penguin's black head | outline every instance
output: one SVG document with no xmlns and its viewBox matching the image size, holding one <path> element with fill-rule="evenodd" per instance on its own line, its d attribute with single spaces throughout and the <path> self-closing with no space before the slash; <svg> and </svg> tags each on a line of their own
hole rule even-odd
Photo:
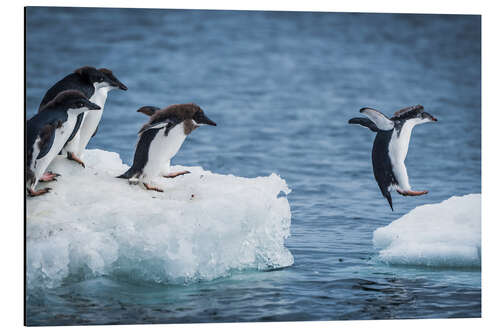
<svg viewBox="0 0 500 333">
<path fill-rule="evenodd" d="M 156 111 L 161 110 L 157 107 L 153 106 L 144 106 L 140 108 L 136 111 L 151 117 Z"/>
<path fill-rule="evenodd" d="M 187 104 L 179 104 L 171 105 L 166 108 L 159 110 L 155 110 L 146 126 L 162 122 L 172 122 L 175 124 L 183 123 L 184 127 L 184 132 L 187 136 L 194 130 L 202 125 L 216 126 L 216 123 L 207 117 L 199 106 L 193 103 Z M 148 106 L 140 109 L 138 111 L 146 114 L 157 108 Z"/>
<path fill-rule="evenodd" d="M 198 127 L 203 124 L 205 125 L 216 126 L 216 123 L 210 119 L 205 115 L 203 110 L 197 105 L 196 104 L 192 104 L 193 106 L 194 114 L 192 115 L 192 119 L 197 127 Z"/>
<path fill-rule="evenodd" d="M 98 69 L 94 67 L 89 66 L 85 66 L 75 70 L 75 73 L 81 76 L 85 80 L 96 87 L 100 88 L 107 87 L 118 88 L 123 90 L 127 90 L 127 87 L 116 78 L 110 70 L 104 68 Z"/>
<path fill-rule="evenodd" d="M 420 124 L 428 122 L 435 122 L 438 120 L 430 114 L 424 111 L 424 107 L 421 105 L 417 105 L 413 106 L 410 106 L 397 111 L 391 119 L 393 121 L 399 121 L 416 120 L 416 124 Z"/>
<path fill-rule="evenodd" d="M 156 111 L 153 115 L 151 121 L 156 121 L 162 119 L 175 119 L 179 122 L 186 121 L 191 121 L 194 127 L 198 127 L 201 125 L 207 125 L 216 126 L 216 123 L 210 119 L 205 115 L 203 110 L 197 105 L 193 103 L 186 104 L 179 104 L 171 105 L 164 109 Z M 155 108 L 153 107 L 144 107 L 147 108 Z M 141 112 L 142 108 L 137 111 Z"/>
<path fill-rule="evenodd" d="M 423 121 L 426 122 L 437 122 L 437 119 L 435 117 L 430 114 L 426 112 L 421 112 L 418 117 Z"/>
<path fill-rule="evenodd" d="M 120 81 L 115 77 L 111 70 L 104 68 L 100 68 L 99 71 L 105 75 L 105 79 L 104 81 L 110 84 L 110 86 L 123 90 L 128 90 L 127 86 L 126 86 Z"/>
<path fill-rule="evenodd" d="M 99 106 L 91 102 L 81 91 L 77 90 L 66 90 L 61 92 L 53 99 L 44 106 L 40 111 L 40 112 L 57 109 L 62 109 L 66 111 L 70 109 L 73 110 L 77 108 L 80 112 L 90 110 L 98 110 L 101 108 Z M 86 108 L 83 110 L 80 109 Z"/>
<path fill-rule="evenodd" d="M 91 83 L 92 84 L 96 84 L 104 82 L 106 79 L 106 75 L 98 70 L 94 67 L 89 66 L 85 66 L 75 70 L 75 73 L 79 75 L 84 79 Z"/>
<path fill-rule="evenodd" d="M 81 91 L 75 90 L 67 90 L 60 93 L 40 111 L 44 111 L 51 108 L 61 108 L 70 112 L 74 112 L 79 113 L 90 110 L 100 110 L 99 106 L 89 101 L 89 100 Z"/>
</svg>

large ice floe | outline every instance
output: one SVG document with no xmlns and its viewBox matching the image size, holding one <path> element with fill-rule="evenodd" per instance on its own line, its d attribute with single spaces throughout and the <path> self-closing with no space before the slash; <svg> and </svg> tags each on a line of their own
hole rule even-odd
<svg viewBox="0 0 500 333">
<path fill-rule="evenodd" d="M 48 169 L 62 175 L 57 181 L 47 184 L 53 189 L 49 194 L 27 199 L 27 270 L 28 288 L 41 287 L 55 287 L 64 282 L 102 276 L 112 276 L 137 281 L 164 283 L 183 283 L 218 278 L 236 271 L 249 269 L 266 270 L 293 265 L 293 257 L 283 243 L 290 234 L 291 210 L 286 196 L 290 191 L 285 181 L 276 174 L 251 179 L 227 175 L 214 174 L 199 167 L 172 166 L 172 171 L 188 170 L 192 173 L 174 179 L 158 178 L 156 183 L 164 189 L 163 193 L 146 190 L 137 185 L 129 185 L 126 180 L 114 178 L 127 169 L 117 153 L 100 150 L 87 150 L 84 156 L 86 168 L 59 156 Z"/>
<path fill-rule="evenodd" d="M 373 241 L 375 248 L 379 249 L 379 260 L 391 264 L 437 267 L 472 267 L 479 268 L 481 264 L 481 194 L 470 194 L 460 197 L 454 196 L 440 203 L 420 206 L 385 227 L 377 229 L 373 235 Z"/>
</svg>

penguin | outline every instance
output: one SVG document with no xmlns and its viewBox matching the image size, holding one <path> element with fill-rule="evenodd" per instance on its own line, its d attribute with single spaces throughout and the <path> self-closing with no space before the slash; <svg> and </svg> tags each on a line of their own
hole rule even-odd
<svg viewBox="0 0 500 333">
<path fill-rule="evenodd" d="M 35 187 L 40 180 L 45 181 L 49 181 L 54 180 L 56 174 L 51 173 L 44 175 L 48 166 L 61 150 L 71 134 L 76 123 L 79 114 L 92 110 L 100 110 L 100 106 L 89 101 L 85 94 L 77 90 L 68 90 L 59 93 L 53 100 L 47 103 L 37 114 L 27 121 L 26 128 L 27 135 L 26 140 L 27 153 L 26 160 L 26 181 L 27 191 L 29 196 L 37 196 L 49 192 L 50 188 L 44 188 L 35 192 Z"/>
<path fill-rule="evenodd" d="M 51 100 L 59 93 L 65 90 L 72 89 L 78 90 L 85 94 L 90 101 L 100 106 L 99 111 L 86 114 L 84 113 L 80 114 L 73 130 L 61 153 L 68 155 L 67 158 L 76 162 L 85 167 L 84 163 L 81 159 L 81 155 L 86 147 L 91 137 L 95 135 L 103 112 L 103 108 L 106 101 L 108 92 L 115 89 L 125 90 L 129 89 L 116 78 L 111 70 L 104 68 L 99 69 L 89 66 L 85 66 L 76 70 L 59 81 L 50 88 L 44 96 L 40 105 L 39 111 Z"/>
<path fill-rule="evenodd" d="M 126 172 L 117 178 L 129 179 L 130 183 L 137 181 L 142 183 L 147 190 L 151 190 L 163 192 L 163 190 L 151 184 L 152 179 L 160 174 L 165 165 L 170 165 L 170 160 L 176 155 L 185 139 L 191 132 L 202 125 L 216 126 L 216 123 L 209 119 L 198 105 L 192 103 L 190 104 L 178 104 L 172 105 L 160 110 L 156 108 L 149 120 L 140 130 L 138 134 L 139 138 L 136 147 L 133 164 Z M 175 174 L 170 175 L 169 178 L 188 173 L 186 170 Z"/>
<path fill-rule="evenodd" d="M 173 172 L 174 173 L 169 172 L 170 166 L 170 161 L 168 161 L 168 162 L 164 167 L 162 172 L 160 173 L 163 177 L 168 178 L 174 178 L 180 175 L 191 173 L 189 171 Z M 150 117 L 157 111 L 161 109 L 155 106 L 144 106 L 140 108 L 136 111 L 142 113 Z"/>
<path fill-rule="evenodd" d="M 384 114 L 374 109 L 365 107 L 359 111 L 369 118 L 353 118 L 349 120 L 349 124 L 357 124 L 368 128 L 372 131 L 377 133 L 373 144 L 372 153 L 372 163 L 374 176 L 378 184 L 382 194 L 387 199 L 392 211 L 393 207 L 390 191 L 394 189 L 401 195 L 406 196 L 420 196 L 428 193 L 428 191 L 415 191 L 411 189 L 407 172 L 404 162 L 407 155 L 412 130 L 415 125 L 431 122 L 437 122 L 436 118 L 430 114 L 424 111 L 424 107 L 419 105 L 404 108 L 396 112 L 391 118 L 387 118 Z"/>
</svg>

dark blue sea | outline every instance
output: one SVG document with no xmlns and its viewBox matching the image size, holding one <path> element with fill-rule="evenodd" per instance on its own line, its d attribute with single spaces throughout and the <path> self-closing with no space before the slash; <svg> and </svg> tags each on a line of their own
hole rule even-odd
<svg viewBox="0 0 500 333">
<path fill-rule="evenodd" d="M 235 272 L 219 279 L 182 284 L 147 284 L 107 275 L 71 281 L 55 288 L 27 290 L 27 325 L 66 325 L 136 323 L 169 323 L 481 317 L 481 269 L 457 268 L 391 266 L 375 260 L 378 252 L 372 245 L 373 230 L 389 224 L 419 205 L 440 202 L 452 196 L 481 192 L 481 20 L 480 16 L 223 11 L 57 8 L 31 8 L 26 9 L 26 71 L 27 119 L 34 115 L 48 87 L 83 64 L 110 68 L 129 90 L 110 92 L 98 133 L 87 147 L 118 152 L 125 163 L 131 164 L 139 128 L 147 119 L 135 111 L 142 105 L 164 106 L 190 102 L 198 103 L 219 126 L 198 131 L 188 138 L 172 164 L 198 165 L 215 173 L 254 177 L 278 173 L 293 191 L 287 196 L 292 210 L 291 233 L 285 244 L 294 257 L 294 265 L 280 270 Z M 372 173 L 371 150 L 374 134 L 367 129 L 346 124 L 350 118 L 360 116 L 359 109 L 368 105 L 390 115 L 402 107 L 420 104 L 440 122 L 415 127 L 406 161 L 412 188 L 430 190 L 428 195 L 406 198 L 393 193 L 394 212 L 381 195 Z"/>
</svg>

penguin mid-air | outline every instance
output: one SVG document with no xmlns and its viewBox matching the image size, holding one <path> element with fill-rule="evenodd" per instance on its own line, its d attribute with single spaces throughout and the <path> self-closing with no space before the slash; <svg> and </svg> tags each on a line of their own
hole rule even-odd
<svg viewBox="0 0 500 333">
<path fill-rule="evenodd" d="M 81 160 L 81 156 L 89 141 L 95 134 L 102 116 L 104 105 L 106 101 L 108 92 L 115 89 L 127 90 L 126 86 L 116 78 L 111 70 L 104 68 L 98 69 L 89 66 L 85 66 L 76 70 L 59 81 L 49 89 L 43 98 L 39 108 L 39 112 L 44 106 L 58 94 L 65 90 L 73 89 L 81 91 L 91 102 L 96 104 L 101 107 L 99 111 L 86 114 L 80 114 L 69 138 L 62 151 L 69 159 L 77 162 L 84 167 L 85 163 Z"/>
<path fill-rule="evenodd" d="M 142 183 L 147 190 L 154 190 L 160 192 L 164 191 L 152 184 L 152 180 L 160 174 L 166 165 L 170 165 L 170 160 L 176 155 L 185 139 L 189 134 L 201 125 L 207 125 L 216 126 L 216 123 L 206 117 L 202 109 L 197 104 L 176 104 L 160 110 L 151 106 L 153 111 L 149 120 L 139 131 L 139 139 L 135 151 L 133 165 L 123 174 L 117 177 L 128 179 L 130 183 L 134 179 Z M 188 172 L 184 171 L 166 177 L 174 177 Z"/>
<path fill-rule="evenodd" d="M 374 175 L 376 180 L 383 195 L 387 200 L 393 211 L 392 198 L 389 190 L 395 189 L 400 194 L 404 196 L 417 196 L 427 194 L 429 191 L 413 191 L 410 186 L 407 171 L 404 163 L 408 150 L 412 130 L 415 125 L 422 124 L 428 122 L 437 122 L 436 118 L 424 111 L 423 106 L 418 105 L 408 107 L 396 112 L 390 119 L 378 111 L 370 108 L 363 108 L 359 111 L 369 118 L 353 118 L 349 120 L 349 124 L 358 124 L 368 128 L 377 133 L 373 144 L 372 153 L 372 162 Z"/>
<path fill-rule="evenodd" d="M 37 114 L 27 121 L 26 128 L 26 144 L 27 150 L 26 163 L 26 183 L 28 195 L 35 196 L 49 192 L 50 188 L 46 188 L 35 191 L 35 187 L 39 181 L 48 181 L 55 180 L 56 174 L 51 173 L 43 175 L 51 162 L 58 154 L 61 150 L 71 134 L 76 123 L 79 114 L 92 110 L 101 110 L 97 104 L 90 102 L 88 98 L 80 91 L 76 90 L 68 90 L 58 94 L 53 100 L 47 103 Z"/>
</svg>

